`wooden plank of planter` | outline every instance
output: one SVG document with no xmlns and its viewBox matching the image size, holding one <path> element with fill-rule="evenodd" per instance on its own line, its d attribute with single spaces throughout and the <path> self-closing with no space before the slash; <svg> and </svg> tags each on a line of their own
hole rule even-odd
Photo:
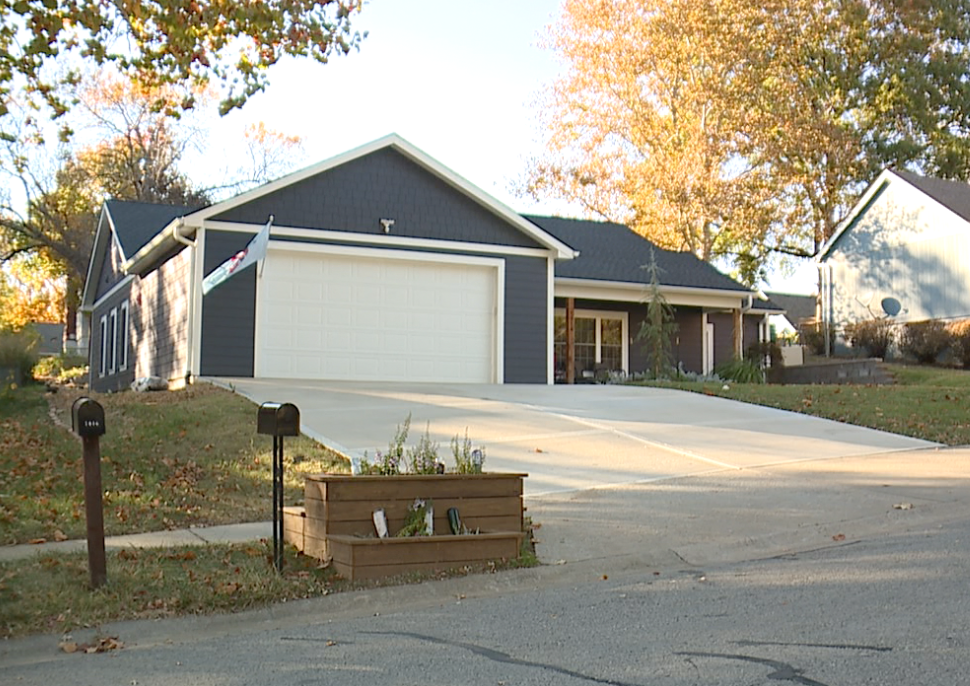
<svg viewBox="0 0 970 686">
<path fill-rule="evenodd" d="M 311 475 L 306 477 L 306 499 L 334 501 L 361 500 L 374 501 L 399 499 L 465 497 L 505 497 L 522 495 L 522 480 L 527 474 L 496 473 L 492 474 L 466 475 L 453 474 L 435 475 L 399 475 L 392 477 L 379 476 Z"/>
<path fill-rule="evenodd" d="M 497 559 L 513 559 L 519 554 L 523 532 L 501 532 L 476 535 L 413 537 L 407 538 L 373 539 L 346 536 L 330 536 L 329 541 L 333 567 L 344 577 L 353 580 L 393 575 L 408 571 L 450 569 Z"/>
<path fill-rule="evenodd" d="M 372 520 L 362 521 L 347 521 L 325 522 L 321 520 L 312 520 L 308 518 L 305 537 L 312 537 L 323 539 L 329 536 L 339 535 L 356 536 L 372 536 L 376 534 Z M 521 516 L 502 516 L 478 518 L 474 520 L 462 520 L 468 530 L 473 531 L 478 530 L 491 532 L 500 531 L 520 531 L 522 527 Z M 435 520 L 435 530 L 438 535 L 451 534 L 446 517 L 439 519 L 436 515 Z M 389 520 L 389 530 L 392 536 L 403 527 L 403 520 Z"/>
<path fill-rule="evenodd" d="M 339 521 L 370 521 L 374 510 L 382 507 L 389 520 L 405 519 L 413 499 L 389 499 L 385 501 L 362 500 L 358 501 L 340 501 L 339 507 L 330 507 L 323 501 L 309 498 L 306 502 L 307 516 L 316 519 L 326 519 L 332 522 Z M 445 520 L 448 508 L 457 507 L 463 520 L 479 517 L 506 516 L 518 515 L 521 511 L 521 502 L 515 497 L 484 497 L 480 498 L 429 498 L 433 503 L 436 515 L 440 513 Z"/>
</svg>

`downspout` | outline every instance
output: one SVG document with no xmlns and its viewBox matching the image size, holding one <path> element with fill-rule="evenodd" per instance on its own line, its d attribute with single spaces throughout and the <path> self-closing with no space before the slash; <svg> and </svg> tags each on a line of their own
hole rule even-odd
<svg viewBox="0 0 970 686">
<path fill-rule="evenodd" d="M 189 287 L 186 292 L 188 301 L 187 314 L 186 367 L 184 377 L 186 384 L 192 383 L 194 364 L 193 328 L 195 305 L 194 291 L 196 286 L 194 277 L 197 252 L 197 242 L 190 239 L 180 233 L 180 229 L 184 227 L 184 219 L 180 216 L 172 228 L 172 236 L 175 241 L 191 249 L 188 275 Z"/>
</svg>

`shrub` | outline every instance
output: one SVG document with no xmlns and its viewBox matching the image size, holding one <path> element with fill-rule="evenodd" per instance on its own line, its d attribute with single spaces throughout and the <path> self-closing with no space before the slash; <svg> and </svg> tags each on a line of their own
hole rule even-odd
<svg viewBox="0 0 970 686">
<path fill-rule="evenodd" d="M 764 383 L 764 373 L 759 363 L 756 360 L 735 358 L 728 362 L 723 363 L 715 369 L 715 373 L 723 380 L 738 383 Z"/>
<path fill-rule="evenodd" d="M 87 360 L 81 356 L 63 353 L 62 354 L 43 357 L 33 366 L 32 373 L 34 378 L 55 380 L 62 383 L 80 378 L 87 374 Z"/>
<path fill-rule="evenodd" d="M 18 331 L 8 330 L 0 330 L 0 367 L 11 369 L 23 380 L 31 379 L 31 371 L 38 359 L 37 351 L 40 341 L 40 335 L 33 329 L 28 326 Z"/>
<path fill-rule="evenodd" d="M 846 336 L 853 348 L 859 348 L 865 351 L 868 356 L 885 359 L 888 351 L 895 340 L 896 334 L 896 326 L 894 322 L 885 318 L 875 318 L 854 323 L 847 326 L 845 332 Z"/>
<path fill-rule="evenodd" d="M 825 355 L 825 336 L 823 332 L 823 326 L 820 324 L 810 324 L 801 326 L 798 331 L 798 338 L 800 343 L 808 348 L 815 355 Z M 834 348 L 835 335 L 834 330 L 830 330 L 829 335 L 830 351 Z"/>
<path fill-rule="evenodd" d="M 951 339 L 951 349 L 956 359 L 960 360 L 964 368 L 970 369 L 970 319 L 966 319 L 950 322 L 947 326 Z"/>
<path fill-rule="evenodd" d="M 903 353 L 914 358 L 919 362 L 925 364 L 932 364 L 939 355 L 949 347 L 951 339 L 945 324 L 937 320 L 929 320 L 920 322 L 909 322 L 904 327 L 900 339 L 900 348 Z"/>
</svg>

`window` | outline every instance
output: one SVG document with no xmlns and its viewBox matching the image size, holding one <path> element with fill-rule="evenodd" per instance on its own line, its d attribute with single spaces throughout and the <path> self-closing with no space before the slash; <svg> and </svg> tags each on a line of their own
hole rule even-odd
<svg viewBox="0 0 970 686">
<path fill-rule="evenodd" d="M 114 374 L 117 368 L 118 312 L 117 308 L 113 308 L 110 312 L 109 317 L 109 336 L 107 353 L 109 358 L 108 370 L 108 374 Z"/>
<path fill-rule="evenodd" d="M 118 351 L 119 361 L 119 371 L 125 371 L 128 367 L 129 327 L 129 301 L 125 300 L 120 307 L 120 320 L 119 324 L 120 330 Z"/>
<path fill-rule="evenodd" d="M 577 378 L 592 378 L 598 369 L 613 370 L 627 370 L 625 339 L 628 317 L 626 312 L 604 312 L 581 310 L 576 309 L 574 318 L 575 326 L 574 342 L 575 360 L 575 372 Z M 565 311 L 557 308 L 555 318 L 555 334 L 554 349 L 556 378 L 565 379 L 566 354 Z"/>
<path fill-rule="evenodd" d="M 99 372 L 99 376 L 101 377 L 105 376 L 107 367 L 107 354 L 108 349 L 107 344 L 108 325 L 107 320 L 107 315 L 102 315 L 100 319 L 100 349 Z"/>
</svg>

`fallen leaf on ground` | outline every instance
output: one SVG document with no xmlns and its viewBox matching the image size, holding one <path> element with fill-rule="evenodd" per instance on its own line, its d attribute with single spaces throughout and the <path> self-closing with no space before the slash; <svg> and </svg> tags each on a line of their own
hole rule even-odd
<svg viewBox="0 0 970 686">
<path fill-rule="evenodd" d="M 63 641 L 58 644 L 61 650 L 66 653 L 75 653 L 78 649 L 78 644 L 73 641 Z"/>
<path fill-rule="evenodd" d="M 36 538 L 31 540 L 30 539 L 29 544 L 33 545 L 37 545 L 46 543 L 47 542 L 45 538 Z"/>
<path fill-rule="evenodd" d="M 893 505 L 893 508 L 899 510 L 909 510 L 913 508 L 913 505 L 910 503 L 899 503 Z"/>
<path fill-rule="evenodd" d="M 54 540 L 60 542 L 68 540 L 68 537 L 59 529 L 54 531 L 53 536 Z"/>
<path fill-rule="evenodd" d="M 846 537 L 845 536 L 844 534 L 840 533 L 839 534 L 833 535 L 832 538 L 835 541 L 844 541 Z"/>
</svg>

